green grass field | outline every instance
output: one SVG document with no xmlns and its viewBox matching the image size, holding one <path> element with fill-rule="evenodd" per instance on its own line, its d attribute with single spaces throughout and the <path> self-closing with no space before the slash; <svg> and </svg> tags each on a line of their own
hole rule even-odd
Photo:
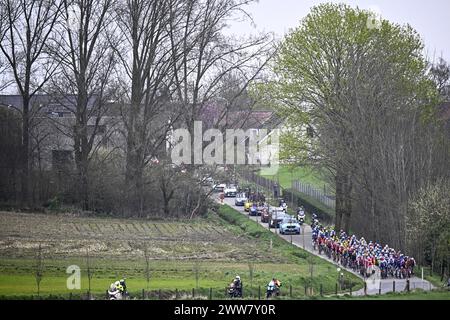
<svg viewBox="0 0 450 320">
<path fill-rule="evenodd" d="M 216 213 L 211 212 L 209 217 L 192 221 L 154 222 L 146 220 L 127 220 L 107 218 L 95 218 L 39 215 L 35 214 L 1 213 L 0 219 L 4 227 L 0 234 L 2 258 L 0 262 L 0 298 L 30 298 L 37 294 L 35 256 L 39 242 L 43 248 L 44 270 L 40 288 L 41 297 L 49 296 L 78 297 L 88 291 L 86 248 L 89 248 L 89 259 L 92 272 L 91 291 L 97 298 L 102 298 L 110 283 L 125 276 L 132 296 L 139 297 L 143 289 L 155 292 L 162 291 L 166 298 L 176 290 L 190 292 L 195 288 L 201 293 L 208 294 L 211 287 L 214 298 L 224 298 L 225 288 L 237 273 L 241 276 L 247 296 L 257 296 L 258 286 L 263 291 L 270 279 L 275 276 L 283 282 L 283 294 L 288 297 L 300 298 L 305 296 L 305 287 L 312 287 L 317 296 L 321 284 L 325 293 L 334 293 L 335 283 L 334 266 L 291 245 L 228 206 L 221 206 Z M 71 264 L 81 267 L 81 290 L 67 290 L 66 283 L 68 276 L 66 270 Z M 150 250 L 150 280 L 147 285 L 145 274 L 146 265 L 142 248 L 146 244 Z M 362 287 L 362 281 L 350 274 L 346 274 L 346 284 L 356 290 Z M 119 229 L 118 225 L 131 233 L 127 236 L 118 236 L 110 230 Z"/>
<path fill-rule="evenodd" d="M 315 170 L 310 167 L 306 166 L 299 167 L 295 167 L 288 165 L 280 165 L 279 169 L 276 175 L 265 176 L 265 177 L 274 181 L 279 181 L 279 184 L 284 188 L 291 188 L 292 181 L 297 180 L 301 181 L 303 183 L 309 184 L 319 189 L 323 190 L 324 185 L 328 185 L 325 178 L 324 173 Z"/>
</svg>

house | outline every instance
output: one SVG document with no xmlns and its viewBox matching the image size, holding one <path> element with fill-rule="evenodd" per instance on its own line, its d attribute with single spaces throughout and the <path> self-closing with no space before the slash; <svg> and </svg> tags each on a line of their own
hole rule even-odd
<svg viewBox="0 0 450 320">
<path fill-rule="evenodd" d="M 70 168 L 74 163 L 74 131 L 76 120 L 76 96 L 70 95 L 62 97 L 58 97 L 47 95 L 35 95 L 31 98 L 29 107 L 30 117 L 30 147 L 32 159 L 32 165 L 43 170 Z M 96 124 L 96 113 L 98 109 L 97 98 L 92 96 L 88 101 L 88 113 L 93 113 L 88 122 L 87 128 L 88 137 L 95 133 L 95 140 L 94 145 L 97 147 L 108 147 L 108 143 L 111 141 L 110 137 L 111 127 L 116 125 L 117 121 L 117 116 L 111 114 L 111 112 L 102 112 L 102 116 L 100 122 Z M 0 110 L 6 110 L 11 113 L 17 113 L 19 118 L 23 107 L 22 95 L 0 95 Z M 106 110 L 113 111 L 113 103 L 102 107 Z M 0 126 L 5 126 L 5 123 L 0 123 Z"/>
<path fill-rule="evenodd" d="M 70 95 L 61 97 L 46 95 L 34 95 L 30 103 L 30 110 L 32 122 L 30 126 L 32 157 L 35 166 L 43 170 L 49 170 L 54 169 L 63 171 L 74 167 L 74 133 L 76 121 L 76 95 Z M 275 129 L 283 128 L 286 122 L 271 110 L 234 110 L 228 111 L 217 105 L 211 104 L 203 107 L 199 119 L 204 123 L 204 129 L 212 127 L 222 129 L 241 129 L 245 131 L 250 130 L 255 133 L 260 133 L 261 128 L 267 130 L 267 136 L 260 140 L 266 142 Z M 94 151 L 100 148 L 107 149 L 117 148 L 125 152 L 126 148 L 126 137 L 124 120 L 121 110 L 123 106 L 113 102 L 107 103 L 101 106 L 100 121 L 96 125 L 96 116 L 100 107 L 96 97 L 91 97 L 88 102 L 88 111 L 91 115 L 87 127 L 88 137 L 95 133 Z M 171 126 L 176 129 L 185 125 L 180 118 L 175 122 L 171 123 L 171 113 L 178 108 L 176 104 L 171 104 L 152 120 L 162 125 L 158 127 Z M 22 109 L 22 97 L 18 95 L 0 95 L 0 109 L 5 108 L 10 111 L 20 113 Z M 266 159 L 277 151 L 278 146 L 270 146 L 266 154 L 251 152 L 248 147 L 248 137 L 239 143 L 245 143 L 245 155 L 247 163 L 261 163 L 261 159 Z M 161 146 L 158 155 L 162 152 L 166 154 L 173 145 L 169 132 L 166 137 L 166 143 Z"/>
</svg>

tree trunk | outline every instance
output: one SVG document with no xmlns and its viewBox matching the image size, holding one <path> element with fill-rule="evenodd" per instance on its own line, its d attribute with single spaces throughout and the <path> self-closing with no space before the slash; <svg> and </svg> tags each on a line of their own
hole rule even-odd
<svg viewBox="0 0 450 320">
<path fill-rule="evenodd" d="M 433 242 L 431 250 L 431 263 L 430 276 L 432 276 L 434 271 L 435 261 L 435 254 L 436 252 L 435 243 Z"/>
<path fill-rule="evenodd" d="M 89 197 L 89 191 L 88 170 L 88 163 L 87 159 L 83 159 L 81 164 L 80 173 L 80 191 L 81 199 L 83 210 L 90 210 Z"/>
<path fill-rule="evenodd" d="M 352 183 L 351 179 L 352 178 L 347 175 L 345 176 L 344 193 L 344 206 L 343 204 L 344 209 L 342 219 L 342 229 L 348 234 L 350 231 L 351 216 L 352 210 L 352 201 L 351 197 L 352 189 Z"/>
<path fill-rule="evenodd" d="M 143 167 L 139 166 L 135 172 L 135 179 L 136 183 L 135 186 L 138 204 L 138 217 L 142 217 L 144 212 L 145 204 L 145 197 L 144 182 L 144 178 L 142 168 Z"/>
<path fill-rule="evenodd" d="M 341 230 L 342 224 L 343 215 L 345 208 L 344 182 L 344 180 L 343 182 L 344 177 L 341 170 L 339 168 L 336 173 L 335 179 L 336 189 L 335 210 L 335 230 L 338 230 L 337 231 Z"/>
<path fill-rule="evenodd" d="M 131 93 L 131 104 L 127 114 L 128 118 L 127 133 L 127 143 L 126 166 L 125 181 L 127 197 L 128 209 L 131 210 L 137 209 L 135 203 L 139 195 L 139 190 L 137 190 L 138 170 L 139 161 L 137 155 L 139 132 L 138 128 L 139 114 L 143 96 L 143 85 L 140 76 L 140 72 L 137 60 L 139 56 L 139 46 L 138 39 L 137 22 L 133 22 L 133 59 L 134 59 L 133 63 Z"/>
<path fill-rule="evenodd" d="M 162 192 L 164 205 L 163 209 L 165 217 L 168 217 L 170 213 L 170 209 L 169 205 L 174 193 L 174 189 L 169 192 L 168 191 L 168 185 L 167 185 L 165 180 L 163 180 L 161 184 L 161 190 Z"/>
<path fill-rule="evenodd" d="M 74 141 L 75 149 L 75 155 L 78 177 L 78 199 L 81 203 L 83 210 L 89 210 L 89 193 L 88 189 L 89 185 L 88 176 L 89 159 L 90 147 L 88 141 L 88 135 L 87 128 L 88 124 L 87 115 L 87 111 L 88 99 L 84 84 L 85 83 L 84 74 L 85 70 L 82 65 L 79 79 L 77 103 L 77 122 L 75 128 L 75 137 Z"/>
<path fill-rule="evenodd" d="M 88 187 L 89 189 L 88 170 L 88 155 L 86 154 L 87 150 L 83 150 L 83 143 L 81 142 L 82 138 L 77 136 L 75 139 L 75 157 L 77 169 L 77 175 L 78 201 L 81 203 L 83 210 L 90 210 L 89 199 L 89 194 Z"/>
<path fill-rule="evenodd" d="M 23 203 L 27 205 L 31 205 L 30 188 L 30 172 L 29 149 L 29 109 L 30 99 L 26 94 L 23 98 L 23 105 L 22 128 L 22 163 L 21 186 L 21 194 Z"/>
<path fill-rule="evenodd" d="M 191 220 L 196 216 L 197 212 L 200 207 L 202 198 L 201 195 L 199 195 L 196 206 L 194 208 L 192 211 L 190 216 L 190 220 Z"/>
</svg>

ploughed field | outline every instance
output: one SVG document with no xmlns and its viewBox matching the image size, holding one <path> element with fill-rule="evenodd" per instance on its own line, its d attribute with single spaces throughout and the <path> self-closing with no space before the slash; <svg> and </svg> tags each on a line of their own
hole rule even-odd
<svg viewBox="0 0 450 320">
<path fill-rule="evenodd" d="M 243 240 L 243 235 L 235 235 L 221 225 L 200 219 L 190 222 L 156 222 L 145 220 L 76 217 L 67 215 L 54 215 L 6 212 L 0 212 L 0 255 L 4 258 L 30 258 L 35 256 L 37 248 L 41 245 L 45 258 L 85 257 L 87 249 L 90 256 L 95 257 L 113 257 L 120 260 L 143 257 L 145 245 L 151 260 L 172 259 L 181 260 L 197 258 L 229 261 L 234 259 L 257 258 L 263 258 L 267 255 L 259 250 L 256 242 Z"/>
</svg>

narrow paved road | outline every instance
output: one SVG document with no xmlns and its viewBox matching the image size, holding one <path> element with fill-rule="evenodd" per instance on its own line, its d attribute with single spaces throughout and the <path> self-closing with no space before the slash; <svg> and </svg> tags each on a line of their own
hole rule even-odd
<svg viewBox="0 0 450 320">
<path fill-rule="evenodd" d="M 333 264 L 338 268 L 343 268 L 324 255 L 319 255 L 317 251 L 313 249 L 312 242 L 312 231 L 309 225 L 304 224 L 300 235 L 283 235 L 279 234 L 278 229 L 272 228 L 269 230 L 296 246 L 302 248 L 311 253 Z M 394 291 L 394 280 L 395 280 L 395 291 L 404 291 L 406 287 L 406 279 L 381 279 L 375 276 L 372 276 L 366 280 L 367 288 L 367 294 L 370 295 L 378 294 L 381 286 L 381 292 L 382 294 Z M 267 228 L 268 228 L 268 223 L 262 223 L 259 216 L 249 216 L 247 212 L 244 211 L 244 207 L 234 205 L 235 198 L 225 198 L 224 204 L 228 205 L 238 211 L 247 216 L 252 220 Z M 412 277 L 410 280 L 410 286 L 411 290 L 418 288 L 421 288 L 427 290 L 434 288 L 430 282 L 416 277 Z M 352 293 L 354 295 L 364 295 L 364 289 L 362 289 Z M 345 268 L 348 271 L 363 279 L 359 274 L 350 269 Z M 214 194 L 218 202 L 217 194 Z"/>
</svg>

